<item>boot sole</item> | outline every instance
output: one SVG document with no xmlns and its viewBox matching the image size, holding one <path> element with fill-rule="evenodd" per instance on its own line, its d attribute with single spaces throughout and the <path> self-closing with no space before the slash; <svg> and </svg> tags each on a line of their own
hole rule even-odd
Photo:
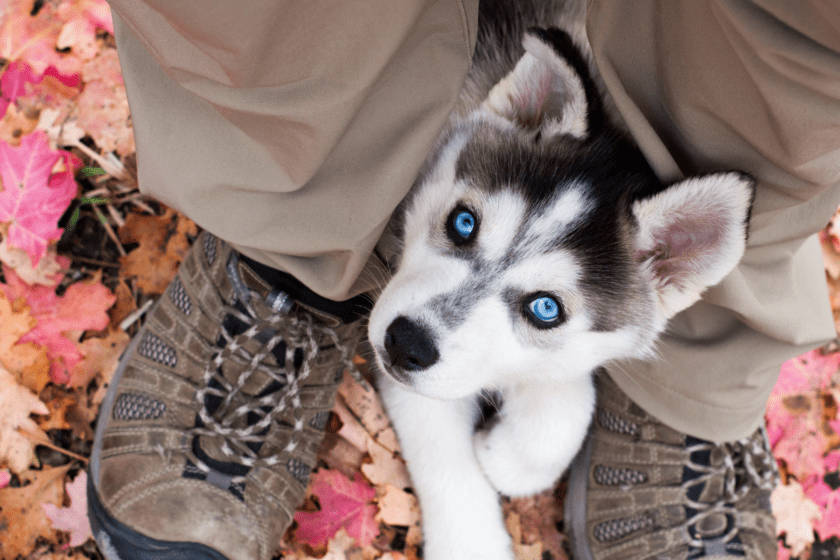
<svg viewBox="0 0 840 560">
<path fill-rule="evenodd" d="M 586 494 L 589 469 L 591 461 L 592 447 L 591 437 L 587 437 L 583 447 L 573 461 L 569 472 L 568 489 L 564 501 L 564 526 L 568 534 L 575 560 L 593 560 L 593 556 L 588 544 L 586 529 Z"/>
</svg>

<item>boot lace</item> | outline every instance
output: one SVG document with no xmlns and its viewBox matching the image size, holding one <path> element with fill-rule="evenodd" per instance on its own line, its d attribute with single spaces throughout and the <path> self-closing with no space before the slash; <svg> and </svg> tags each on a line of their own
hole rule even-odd
<svg viewBox="0 0 840 560">
<path fill-rule="evenodd" d="M 697 512 L 682 524 L 687 529 L 715 513 L 722 513 L 732 515 L 734 522 L 728 531 L 716 538 L 730 547 L 745 549 L 743 544 L 731 542 L 736 536 L 741 525 L 741 517 L 734 504 L 742 499 L 754 487 L 770 492 L 779 483 L 779 472 L 768 441 L 765 429 L 761 427 L 760 437 L 752 436 L 732 442 L 717 444 L 710 442 L 697 443 L 686 448 L 690 454 L 697 451 L 708 451 L 712 453 L 719 448 L 723 458 L 722 464 L 718 466 L 703 465 L 689 459 L 688 466 L 702 475 L 682 484 L 684 490 L 703 482 L 709 482 L 714 477 L 722 476 L 724 481 L 723 494 L 718 500 L 710 503 L 696 501 L 686 497 L 686 504 Z M 689 544 L 702 549 L 705 545 L 704 540 L 692 535 Z"/>
<path fill-rule="evenodd" d="M 332 345 L 341 353 L 339 360 L 365 389 L 369 390 L 369 386 L 353 363 L 353 349 L 341 341 L 336 329 L 318 322 L 303 309 L 290 314 L 286 308 L 259 319 L 248 301 L 243 301 L 247 314 L 229 305 L 224 310 L 249 326 L 246 331 L 234 336 L 223 325 L 221 332 L 226 344 L 213 357 L 206 367 L 196 397 L 201 404 L 198 414 L 204 426 L 197 426 L 187 431 L 194 436 L 206 436 L 223 439 L 220 449 L 230 461 L 249 467 L 272 466 L 279 464 L 280 458 L 275 455 L 260 457 L 253 443 L 265 443 L 271 423 L 291 408 L 293 420 L 290 437 L 283 451 L 290 453 L 296 450 L 304 425 L 300 394 L 301 385 L 311 373 L 313 363 L 321 348 Z M 255 372 L 260 372 L 283 388 L 260 397 L 244 393 L 243 388 Z M 231 361 L 245 368 L 233 384 L 221 374 L 222 363 Z M 285 361 L 274 366 L 265 363 L 266 358 L 281 341 L 285 342 Z M 261 336 L 271 336 L 253 355 L 245 347 L 246 342 Z M 202 471 L 207 473 L 212 469 L 188 448 L 187 457 Z M 218 397 L 222 401 L 211 414 L 207 407 L 207 396 Z M 233 476 L 232 483 L 245 482 L 245 476 Z M 289 297 L 280 292 L 278 301 Z"/>
</svg>

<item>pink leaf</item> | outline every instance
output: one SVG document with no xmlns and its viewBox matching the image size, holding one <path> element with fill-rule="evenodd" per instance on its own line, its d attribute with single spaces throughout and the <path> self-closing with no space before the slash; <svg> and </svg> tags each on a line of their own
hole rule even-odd
<svg viewBox="0 0 840 560">
<path fill-rule="evenodd" d="M 75 196 L 78 188 L 72 175 L 81 163 L 74 155 L 62 150 L 50 150 L 46 135 L 43 131 L 37 131 L 24 137 L 17 149 L 0 140 L 0 177 L 3 189 L 0 193 L 0 223 L 8 223 L 8 241 L 10 245 L 21 248 L 29 254 L 32 264 L 36 266 L 45 253 L 50 242 L 59 238 L 62 231 L 57 226 L 57 222 Z M 63 157 L 65 170 L 58 173 L 52 173 L 53 166 Z"/>
<path fill-rule="evenodd" d="M 15 61 L 10 64 L 0 79 L 0 99 L 4 99 L 6 103 L 13 102 L 19 97 L 27 92 L 25 88 L 27 83 L 39 84 L 43 78 L 34 74 L 32 69 L 27 63 L 20 61 Z M 5 107 L 0 113 L 0 118 L 5 112 Z"/>
<path fill-rule="evenodd" d="M 321 547 L 343 527 L 349 535 L 355 538 L 360 547 L 368 546 L 379 533 L 379 528 L 374 518 L 377 512 L 377 506 L 369 502 L 375 497 L 375 491 L 366 483 L 359 481 L 352 481 L 337 470 L 322 469 L 312 475 L 311 486 L 313 494 L 317 496 L 322 510 L 315 512 L 298 512 L 294 515 L 298 525 L 295 535 L 298 541 Z"/>
<path fill-rule="evenodd" d="M 821 519 L 814 524 L 814 528 L 822 542 L 829 540 L 832 536 L 836 536 L 840 537 L 840 491 L 834 491 L 829 495 L 827 503 Z"/>
<path fill-rule="evenodd" d="M 783 545 L 781 540 L 778 545 L 778 551 L 777 560 L 790 560 L 791 556 L 791 550 Z"/>
<path fill-rule="evenodd" d="M 50 377 L 55 383 L 69 383 L 69 372 L 83 357 L 75 343 L 64 336 L 67 331 L 102 330 L 109 324 L 109 318 L 106 312 L 117 299 L 105 286 L 98 282 L 77 282 L 68 288 L 63 296 L 56 296 L 54 288 L 40 285 L 30 286 L 21 280 L 14 271 L 4 265 L 2 269 L 8 284 L 0 284 L 0 290 L 12 301 L 22 296 L 31 310 L 31 314 L 37 321 L 37 325 L 20 339 L 20 343 L 33 342 L 46 346 L 51 363 Z"/>
<path fill-rule="evenodd" d="M 53 528 L 70 533 L 70 541 L 68 546 L 73 547 L 83 545 L 92 535 L 89 520 L 87 516 L 87 501 L 86 490 L 87 476 L 85 471 L 81 471 L 74 481 L 66 483 L 66 490 L 71 505 L 67 508 L 61 508 L 49 503 L 42 504 L 43 511 L 52 523 Z"/>
</svg>

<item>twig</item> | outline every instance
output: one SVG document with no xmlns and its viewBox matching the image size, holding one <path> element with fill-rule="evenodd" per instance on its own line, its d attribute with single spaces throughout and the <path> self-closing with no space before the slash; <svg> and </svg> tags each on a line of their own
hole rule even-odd
<svg viewBox="0 0 840 560">
<path fill-rule="evenodd" d="M 121 214 L 117 210 L 111 203 L 107 203 L 106 206 L 111 217 L 116 223 L 118 227 L 122 227 L 125 225 L 125 221 Z"/>
<path fill-rule="evenodd" d="M 17 427 L 17 431 L 26 437 L 34 441 L 39 445 L 42 445 L 49 448 L 71 457 L 84 462 L 84 463 L 88 463 L 90 459 L 57 446 L 47 439 L 42 438 L 40 435 L 30 432 L 21 427 Z"/>
<path fill-rule="evenodd" d="M 96 206 L 92 206 L 95 213 L 100 220 L 107 233 L 111 239 L 115 242 L 117 249 L 121 256 L 125 256 L 127 254 L 122 245 L 118 237 L 106 220 L 103 215 Z"/>
<path fill-rule="evenodd" d="M 111 194 L 111 190 L 106 187 L 100 187 L 102 188 L 95 189 L 91 191 L 84 193 L 84 196 L 88 198 L 96 198 L 102 195 L 106 195 Z"/>
<path fill-rule="evenodd" d="M 131 200 L 132 203 L 144 210 L 148 213 L 152 215 L 156 215 L 157 214 L 152 208 L 142 201 L 140 200 Z"/>
<path fill-rule="evenodd" d="M 142 317 L 151 306 L 156 300 L 150 299 L 139 308 L 127 316 L 123 320 L 119 325 L 119 328 L 124 331 L 127 331 L 130 326 Z"/>
<path fill-rule="evenodd" d="M 71 253 L 70 257 L 72 261 L 76 261 L 97 266 L 115 268 L 119 268 L 121 264 L 104 261 L 73 255 Z"/>
<path fill-rule="evenodd" d="M 109 175 L 116 178 L 122 177 L 125 172 L 125 168 L 117 161 L 118 165 L 110 158 L 103 157 L 79 141 L 77 140 L 71 145 L 77 148 L 99 164 L 106 172 Z"/>
</svg>

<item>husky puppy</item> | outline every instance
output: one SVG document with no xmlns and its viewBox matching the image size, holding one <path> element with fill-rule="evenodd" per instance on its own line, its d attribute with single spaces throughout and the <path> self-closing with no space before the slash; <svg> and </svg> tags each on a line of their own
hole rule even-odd
<svg viewBox="0 0 840 560">
<path fill-rule="evenodd" d="M 512 543 L 503 523 L 498 493 L 521 497 L 550 488 L 564 472 L 583 442 L 596 402 L 591 372 L 608 361 L 630 357 L 654 358 L 653 343 L 671 317 L 697 300 L 704 289 L 721 281 L 743 256 L 754 181 L 737 172 L 709 174 L 663 187 L 609 113 L 610 102 L 600 91 L 582 25 L 583 6 L 489 1 L 482 2 L 474 64 L 450 122 L 399 213 L 402 247 L 397 271 L 377 301 L 370 318 L 369 339 L 375 353 L 380 391 L 399 438 L 422 509 L 426 560 L 513 560 Z M 498 394 L 501 407 L 493 421 L 480 425 L 483 396 Z"/>
</svg>

